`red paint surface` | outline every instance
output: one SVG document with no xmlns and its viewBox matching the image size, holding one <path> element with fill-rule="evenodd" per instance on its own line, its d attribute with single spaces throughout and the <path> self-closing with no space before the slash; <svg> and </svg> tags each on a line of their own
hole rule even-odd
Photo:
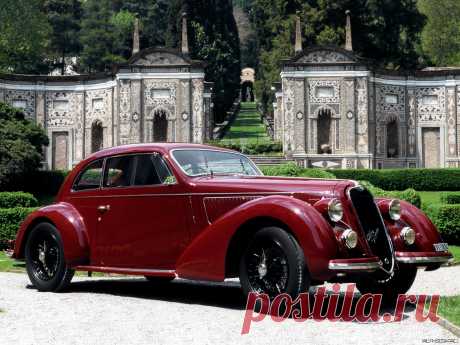
<svg viewBox="0 0 460 345">
<path fill-rule="evenodd" d="M 23 259 L 25 242 L 28 234 L 38 222 L 47 221 L 55 225 L 63 237 L 65 258 L 69 265 L 77 269 L 109 272 L 154 275 L 171 275 L 174 271 L 178 276 L 195 279 L 220 280 L 225 278 L 225 270 L 229 244 L 235 234 L 247 223 L 257 218 L 272 219 L 281 225 L 295 237 L 303 250 L 308 269 L 314 280 L 327 280 L 337 273 L 328 269 L 329 260 L 373 261 L 374 257 L 364 237 L 353 208 L 346 195 L 347 189 L 354 185 L 354 181 L 268 177 L 261 176 L 249 177 L 189 177 L 182 172 L 171 157 L 171 150 L 178 148 L 211 148 L 203 145 L 183 144 L 144 144 L 118 147 L 101 151 L 80 162 L 68 176 L 60 190 L 55 204 L 40 209 L 31 214 L 22 224 L 17 235 L 14 258 Z M 177 180 L 177 184 L 141 187 L 109 188 L 72 192 L 71 187 L 78 173 L 93 160 L 122 154 L 149 153 L 160 153 L 168 163 Z M 385 219 L 396 249 L 400 252 L 431 252 L 433 243 L 442 241 L 435 227 L 423 213 L 408 203 L 401 202 L 403 210 L 401 221 L 397 222 Z M 333 224 L 327 219 L 321 199 L 339 198 L 344 206 L 344 224 Z M 340 228 L 350 227 L 360 234 L 358 247 L 350 252 L 339 240 Z M 417 232 L 416 245 L 406 249 L 397 236 L 404 225 L 412 226 Z M 96 209 L 102 205 L 110 205 L 110 210 L 102 214 Z"/>
</svg>

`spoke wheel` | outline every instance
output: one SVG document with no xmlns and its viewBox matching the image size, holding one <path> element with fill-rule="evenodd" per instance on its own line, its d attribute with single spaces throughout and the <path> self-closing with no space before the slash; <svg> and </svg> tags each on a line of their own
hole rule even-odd
<svg viewBox="0 0 460 345">
<path fill-rule="evenodd" d="M 305 263 L 303 252 L 301 248 L 293 236 L 280 228 L 274 227 L 269 227 L 258 230 L 249 242 L 241 258 L 240 265 L 240 280 L 243 290 L 246 295 L 250 292 L 263 293 L 267 294 L 272 299 L 282 293 L 288 293 L 292 298 L 296 298 L 299 293 L 307 291 L 310 283 L 309 275 Z"/>
<path fill-rule="evenodd" d="M 251 290 L 260 293 L 267 293 L 270 297 L 274 297 L 278 294 L 285 292 L 287 287 L 289 274 L 288 260 L 286 255 L 278 242 L 274 240 L 265 239 L 267 240 L 253 242 L 246 252 L 246 262 L 248 278 Z"/>
<path fill-rule="evenodd" d="M 73 277 L 74 271 L 67 267 L 64 256 L 63 246 L 61 237 L 58 231 L 52 224 L 46 223 L 40 223 L 31 231 L 26 243 L 25 254 L 27 272 L 32 283 L 39 291 L 59 291 L 67 287 Z"/>
</svg>

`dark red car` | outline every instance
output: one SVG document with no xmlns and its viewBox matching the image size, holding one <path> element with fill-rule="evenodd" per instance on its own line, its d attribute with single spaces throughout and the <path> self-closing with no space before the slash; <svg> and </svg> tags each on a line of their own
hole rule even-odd
<svg viewBox="0 0 460 345">
<path fill-rule="evenodd" d="M 232 277 L 239 277 L 244 292 L 256 291 L 273 296 L 283 292 L 295 296 L 312 285 L 328 281 L 354 281 L 361 292 L 381 293 L 392 297 L 409 289 L 415 278 L 418 266 L 433 271 L 452 257 L 433 224 L 419 209 L 403 201 L 373 198 L 371 194 L 354 181 L 298 178 L 265 177 L 246 156 L 233 151 L 201 145 L 183 144 L 143 144 L 118 147 L 100 151 L 80 163 L 67 177 L 57 197 L 57 202 L 33 212 L 21 225 L 15 244 L 14 258 L 25 260 L 30 279 L 37 289 L 44 291 L 59 291 L 70 282 L 75 270 L 142 275 L 150 280 L 169 281 L 176 277 L 199 280 L 220 281 Z"/>
</svg>

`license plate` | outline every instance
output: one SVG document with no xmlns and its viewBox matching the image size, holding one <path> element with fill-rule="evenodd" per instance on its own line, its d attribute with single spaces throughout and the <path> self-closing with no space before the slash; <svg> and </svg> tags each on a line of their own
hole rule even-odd
<svg viewBox="0 0 460 345">
<path fill-rule="evenodd" d="M 448 249 L 448 244 L 446 243 L 437 243 L 433 244 L 433 245 L 435 249 L 435 251 L 440 252 L 447 251 Z"/>
</svg>

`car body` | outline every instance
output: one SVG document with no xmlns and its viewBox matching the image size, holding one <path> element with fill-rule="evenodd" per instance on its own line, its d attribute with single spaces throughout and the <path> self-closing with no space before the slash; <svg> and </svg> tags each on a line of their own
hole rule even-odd
<svg viewBox="0 0 460 345">
<path fill-rule="evenodd" d="M 298 252 L 296 262 L 306 277 L 302 287 L 326 281 L 368 281 L 364 290 L 369 290 L 369 279 L 391 277 L 394 271 L 424 267 L 433 270 L 449 260 L 451 256 L 432 222 L 419 209 L 408 203 L 374 197 L 355 181 L 264 176 L 248 158 L 234 151 L 204 145 L 164 143 L 129 145 L 99 151 L 78 164 L 68 175 L 60 190 L 55 203 L 35 210 L 22 224 L 17 235 L 13 257 L 17 259 L 27 259 L 27 248 L 31 232 L 42 224 L 52 225 L 56 241 L 61 247 L 63 269 L 141 275 L 166 279 L 181 278 L 214 281 L 240 276 L 245 264 L 242 259 L 259 230 L 266 229 L 260 241 L 272 244 L 254 250 L 253 257 L 258 257 L 253 279 L 263 280 L 267 272 L 266 256 L 285 263 L 293 249 Z M 51 262 L 56 265 L 59 260 L 46 258 L 47 241 L 37 240 L 37 247 L 30 249 L 31 256 L 37 255 L 28 264 Z M 279 269 L 285 286 L 289 275 L 296 270 L 295 266 L 283 268 Z M 31 268 L 28 275 L 37 286 L 37 276 Z M 255 289 L 247 282 L 245 290 L 264 292 L 264 288 Z M 41 289 L 57 290 L 55 285 Z M 207 163 L 214 164 L 212 171 Z M 285 243 L 282 251 L 278 247 Z"/>
</svg>

